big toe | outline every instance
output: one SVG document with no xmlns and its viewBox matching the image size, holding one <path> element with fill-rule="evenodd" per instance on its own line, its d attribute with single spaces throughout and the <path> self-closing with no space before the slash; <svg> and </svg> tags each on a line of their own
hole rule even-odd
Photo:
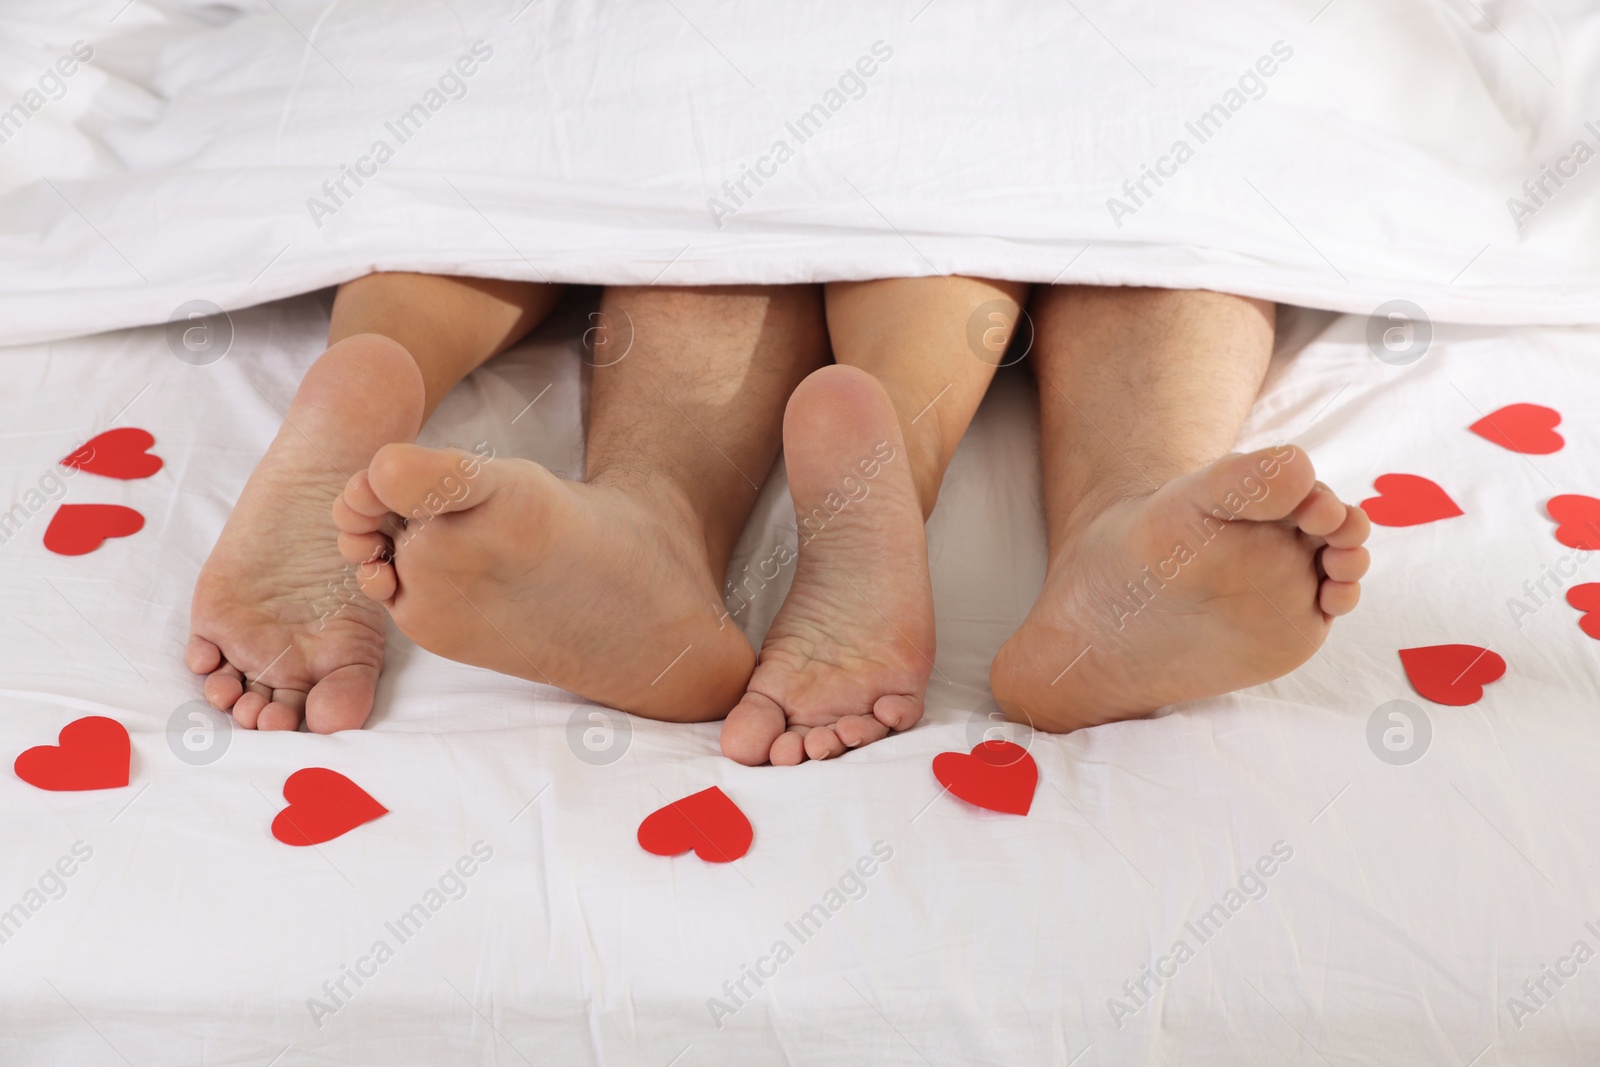
<svg viewBox="0 0 1600 1067">
<path fill-rule="evenodd" d="M 364 725 L 373 707 L 379 673 L 377 668 L 362 664 L 351 664 L 330 672 L 311 689 L 305 700 L 305 720 L 310 731 L 323 734 L 358 728 Z"/>
<path fill-rule="evenodd" d="M 747 693 L 737 706 L 731 711 L 724 722 L 721 734 L 721 747 L 725 756 L 747 766 L 755 766 L 768 762 L 774 743 L 785 731 L 786 719 L 782 708 L 769 698 L 756 693 Z"/>
<path fill-rule="evenodd" d="M 1309 455 L 1302 449 L 1292 445 L 1280 445 L 1247 453 L 1228 455 L 1186 480 L 1186 488 L 1194 495 L 1194 501 L 1202 510 L 1219 518 L 1271 521 L 1287 518 L 1302 504 L 1317 485 L 1315 471 Z"/>
</svg>

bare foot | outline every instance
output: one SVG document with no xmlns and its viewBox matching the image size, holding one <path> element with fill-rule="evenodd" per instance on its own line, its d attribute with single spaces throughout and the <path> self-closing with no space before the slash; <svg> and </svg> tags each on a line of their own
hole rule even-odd
<svg viewBox="0 0 1600 1067">
<path fill-rule="evenodd" d="M 557 686 L 596 702 L 648 717 L 683 722 L 719 719 L 738 701 L 755 661 L 747 639 L 726 618 L 703 536 L 680 491 L 666 482 L 644 486 L 567 482 L 532 461 L 397 444 L 378 451 L 369 468 L 352 476 L 334 512 L 344 559 L 358 565 L 365 594 L 387 607 L 397 626 L 423 648 L 450 659 Z"/>
<path fill-rule="evenodd" d="M 295 396 L 282 428 L 251 476 L 199 576 L 194 593 L 186 661 L 192 671 L 208 675 L 203 691 L 214 708 L 232 711 L 238 725 L 247 728 L 295 730 L 304 717 L 310 729 L 322 733 L 361 727 L 370 713 L 384 651 L 385 623 L 381 609 L 361 597 L 338 550 L 331 508 L 350 473 L 364 468 L 382 444 L 413 440 L 419 429 L 424 400 L 422 377 L 411 356 L 396 341 L 366 333 L 335 343 L 310 369 Z"/>
<path fill-rule="evenodd" d="M 1316 479 L 1309 456 L 1291 445 L 1227 456 L 1202 470 L 1174 480 L 1149 495 L 1120 500 L 1077 521 L 1050 562 L 1043 590 L 1025 621 L 1000 650 L 991 668 L 991 689 L 1010 718 L 1052 731 L 1065 731 L 1143 715 L 1163 706 L 1239 690 L 1286 675 L 1310 658 L 1326 638 L 1334 618 L 1354 610 L 1370 558 L 1363 545 L 1371 526 L 1360 508 L 1345 504 Z"/>
<path fill-rule="evenodd" d="M 785 765 L 832 757 L 919 721 L 936 643 L 923 517 L 895 409 L 879 382 L 861 369 L 831 365 L 811 374 L 794 392 L 784 416 L 784 449 L 799 538 L 799 558 L 793 584 L 767 635 L 746 695 L 727 718 L 722 734 L 723 753 L 740 763 Z"/>
</svg>

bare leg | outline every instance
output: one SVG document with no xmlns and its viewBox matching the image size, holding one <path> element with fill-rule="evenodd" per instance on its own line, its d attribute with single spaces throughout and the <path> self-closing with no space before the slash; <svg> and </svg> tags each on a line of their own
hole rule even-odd
<svg viewBox="0 0 1600 1067">
<path fill-rule="evenodd" d="M 945 472 L 1000 364 L 1029 287 L 1023 284 L 956 276 L 829 284 L 826 288 L 826 308 L 837 364 L 859 368 L 875 378 L 891 401 L 907 447 L 909 465 L 924 519 L 932 513 Z"/>
<path fill-rule="evenodd" d="M 1308 455 L 1291 445 L 1227 456 L 1259 388 L 1272 350 L 1274 306 L 1210 292 L 1060 287 L 1039 292 L 1035 305 L 1042 448 L 1050 557 L 1044 589 L 1030 614 L 994 661 L 990 680 L 998 702 L 1011 718 L 1057 732 L 1144 714 L 1163 706 L 1228 692 L 1280 677 L 1310 658 L 1325 638 L 1335 617 L 1353 610 L 1368 563 L 1366 516 L 1317 481 Z"/>
<path fill-rule="evenodd" d="M 357 727 L 366 722 L 383 658 L 384 624 L 379 608 L 363 599 L 338 551 L 330 508 L 348 476 L 364 467 L 383 444 L 412 441 L 429 413 L 464 375 L 526 333 L 545 315 L 559 294 L 557 287 L 409 274 L 376 274 L 342 285 L 334 303 L 327 352 L 308 370 L 274 442 L 251 475 L 196 583 L 186 661 L 191 670 L 206 675 L 205 694 L 214 707 L 233 710 L 236 722 L 246 728 L 295 729 L 304 717 L 312 730 L 324 732 Z"/>
<path fill-rule="evenodd" d="M 688 722 L 721 718 L 739 700 L 755 662 L 748 643 L 723 611 L 721 591 L 729 555 L 779 448 L 779 413 L 800 379 L 824 359 L 826 340 L 818 290 L 799 288 L 621 289 L 605 295 L 603 329 L 632 332 L 633 346 L 619 362 L 595 369 L 588 435 L 587 482 L 565 482 L 534 462 L 399 445 L 387 447 L 351 479 L 335 511 L 346 561 L 379 561 L 359 572 L 366 593 L 387 607 L 398 626 L 421 646 L 449 658 L 562 687 L 583 697 L 651 718 Z"/>
<path fill-rule="evenodd" d="M 923 523 L 932 511 L 946 469 L 1001 359 L 1027 286 L 952 276 L 829 284 L 826 313 L 838 365 L 817 370 L 794 392 L 784 419 L 785 460 L 796 511 L 799 559 L 791 589 L 768 634 L 748 691 L 723 728 L 724 753 L 743 763 L 797 764 L 808 757 L 823 760 L 919 721 L 935 649 L 933 607 Z"/>
<path fill-rule="evenodd" d="M 424 424 L 443 399 L 466 375 L 525 336 L 544 319 L 562 294 L 561 286 L 402 273 L 379 273 L 360 278 L 339 287 L 330 320 L 330 345 L 362 334 L 378 335 L 395 341 L 410 354 L 420 372 L 424 389 Z"/>
</svg>

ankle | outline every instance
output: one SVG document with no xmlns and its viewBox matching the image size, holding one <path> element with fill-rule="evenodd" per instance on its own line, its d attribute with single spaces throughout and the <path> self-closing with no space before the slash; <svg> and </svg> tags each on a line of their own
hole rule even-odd
<svg viewBox="0 0 1600 1067">
<path fill-rule="evenodd" d="M 1052 522 L 1049 531 L 1052 548 L 1056 550 L 1076 542 L 1086 530 L 1109 511 L 1123 507 L 1150 496 L 1156 489 L 1143 482 L 1136 484 L 1126 481 L 1098 483 L 1078 493 L 1074 502 L 1059 521 Z"/>
<path fill-rule="evenodd" d="M 952 450 L 947 448 L 943 429 L 940 424 L 935 409 L 929 409 L 916 423 L 903 425 L 902 432 L 908 463 L 924 521 L 930 517 L 937 501 Z"/>
<path fill-rule="evenodd" d="M 585 480 L 587 484 L 621 494 L 642 508 L 672 535 L 680 537 L 704 553 L 711 564 L 716 565 L 716 541 L 693 495 L 681 481 L 663 472 L 613 466 L 605 466 L 590 471 Z M 731 540 L 727 546 L 727 554 L 731 554 Z"/>
</svg>

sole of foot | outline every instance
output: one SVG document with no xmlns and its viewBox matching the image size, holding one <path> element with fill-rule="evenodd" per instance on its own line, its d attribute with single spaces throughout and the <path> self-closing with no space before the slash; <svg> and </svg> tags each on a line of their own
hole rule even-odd
<svg viewBox="0 0 1600 1067">
<path fill-rule="evenodd" d="M 991 686 L 997 701 L 1012 720 L 1059 732 L 1145 715 L 1161 707 L 1247 688 L 1285 675 L 1310 659 L 1322 645 L 1335 618 L 1354 610 L 1369 560 L 1365 543 L 1371 527 L 1361 508 L 1346 504 L 1317 479 L 1309 455 L 1291 445 L 1229 456 L 1143 496 L 1119 500 L 1095 514 L 1073 520 L 1052 551 L 1042 593 L 1021 626 L 1001 648 L 991 668 Z"/>
<path fill-rule="evenodd" d="M 912 726 L 920 719 L 936 643 L 923 516 L 895 409 L 879 382 L 856 368 L 832 366 L 814 372 L 794 391 L 784 417 L 784 454 L 796 515 L 799 558 L 791 588 L 767 635 L 746 694 L 724 724 L 721 747 L 728 757 L 745 764 L 795 765 L 808 758 L 822 760 Z"/>
<path fill-rule="evenodd" d="M 324 733 L 361 727 L 370 714 L 384 653 L 385 623 L 381 609 L 360 595 L 355 578 L 339 553 L 331 509 L 351 473 L 364 468 L 383 444 L 414 439 L 420 427 L 424 401 L 421 373 L 405 349 L 389 338 L 368 334 L 347 338 L 328 348 L 307 373 L 272 444 L 248 480 L 198 578 L 191 608 L 191 633 L 185 654 L 188 667 L 205 678 L 204 696 L 218 710 L 230 710 L 240 727 L 268 730 L 297 730 L 303 719 L 311 730 Z"/>
<path fill-rule="evenodd" d="M 344 559 L 357 566 L 364 592 L 387 609 L 399 629 L 423 648 L 449 659 L 552 685 L 602 704 L 651 718 L 683 722 L 719 719 L 738 701 L 755 661 L 748 641 L 726 616 L 703 535 L 681 492 L 664 480 L 644 486 L 567 482 L 532 461 L 397 444 L 380 450 L 368 468 L 351 478 L 334 510 Z"/>
</svg>

